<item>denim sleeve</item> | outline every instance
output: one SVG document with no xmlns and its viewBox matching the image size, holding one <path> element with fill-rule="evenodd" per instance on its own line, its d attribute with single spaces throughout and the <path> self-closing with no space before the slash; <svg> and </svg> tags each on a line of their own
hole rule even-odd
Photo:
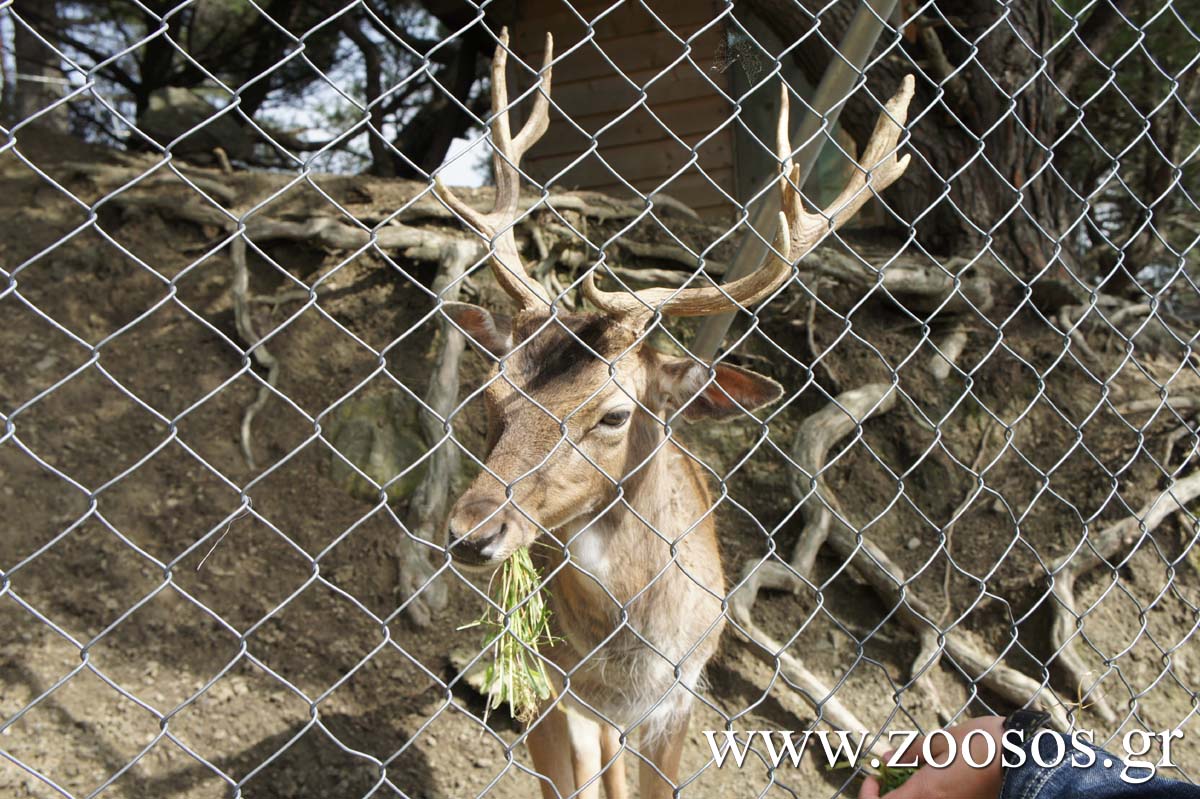
<svg viewBox="0 0 1200 799">
<path fill-rule="evenodd" d="M 1099 748 L 1087 747 L 1094 756 L 1089 766 L 1087 753 L 1074 750 L 1070 739 L 1044 734 L 1024 743 L 1025 761 L 1022 765 L 1006 769 L 999 799 L 1200 799 L 1200 786 L 1152 775 L 1149 768 L 1127 767 L 1121 759 Z M 1041 766 L 1034 757 L 1035 745 L 1042 762 L 1057 765 Z M 1060 757 L 1058 740 L 1063 743 L 1065 754 Z"/>
</svg>

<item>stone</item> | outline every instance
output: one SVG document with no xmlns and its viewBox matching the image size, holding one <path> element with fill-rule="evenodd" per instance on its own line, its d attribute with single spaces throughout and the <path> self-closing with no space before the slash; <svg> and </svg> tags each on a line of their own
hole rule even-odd
<svg viewBox="0 0 1200 799">
<path fill-rule="evenodd" d="M 139 129 L 163 145 L 171 143 L 174 155 L 206 162 L 211 161 L 214 148 L 221 146 L 232 160 L 246 160 L 254 154 L 254 142 L 252 136 L 237 121 L 235 116 L 227 113 L 219 116 L 220 107 L 209 101 L 211 97 L 223 106 L 230 100 L 223 92 L 215 91 L 205 94 L 181 87 L 166 87 L 150 94 L 148 107 L 138 120 Z"/>
<path fill-rule="evenodd" d="M 329 415 L 326 438 L 338 452 L 381 486 L 396 477 L 426 455 L 429 449 L 420 432 L 418 422 L 419 405 L 397 391 L 387 392 L 370 392 L 343 402 Z M 356 472 L 334 453 L 329 452 L 330 476 L 351 495 L 369 502 L 378 501 L 378 490 Z M 388 498 L 393 501 L 406 497 L 415 489 L 427 470 L 427 459 L 420 462 L 400 479 L 388 486 Z"/>
</svg>

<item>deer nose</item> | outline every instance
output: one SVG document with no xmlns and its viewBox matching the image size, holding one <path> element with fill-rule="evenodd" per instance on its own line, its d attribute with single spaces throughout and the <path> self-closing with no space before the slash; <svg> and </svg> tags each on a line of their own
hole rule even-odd
<svg viewBox="0 0 1200 799">
<path fill-rule="evenodd" d="M 467 565 L 480 566 L 495 562 L 497 554 L 503 549 L 504 538 L 511 528 L 508 518 L 510 511 L 491 500 L 479 500 L 455 508 L 449 521 L 450 553 L 456 560 Z"/>
</svg>

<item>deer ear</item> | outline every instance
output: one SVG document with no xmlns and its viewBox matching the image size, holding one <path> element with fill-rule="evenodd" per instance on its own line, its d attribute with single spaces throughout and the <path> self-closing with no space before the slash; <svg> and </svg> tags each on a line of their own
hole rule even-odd
<svg viewBox="0 0 1200 799">
<path fill-rule="evenodd" d="M 765 406 L 778 400 L 783 394 L 782 387 L 775 380 L 742 368 L 722 363 L 715 364 L 710 375 L 710 366 L 688 358 L 665 358 L 659 376 L 660 388 L 672 401 L 673 407 L 681 407 L 683 417 L 690 421 L 702 419 L 726 419 Z"/>
<path fill-rule="evenodd" d="M 460 328 L 466 333 L 474 344 L 497 358 L 503 357 L 511 350 L 512 341 L 511 316 L 494 314 L 477 305 L 455 302 L 445 302 L 441 307 L 443 312 Z"/>
</svg>

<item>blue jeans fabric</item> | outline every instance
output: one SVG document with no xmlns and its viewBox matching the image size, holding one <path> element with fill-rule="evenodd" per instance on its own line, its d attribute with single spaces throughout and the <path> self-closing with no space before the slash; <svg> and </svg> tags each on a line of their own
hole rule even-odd
<svg viewBox="0 0 1200 799">
<path fill-rule="evenodd" d="M 1069 739 L 1065 741 L 1066 755 L 1059 764 L 1043 768 L 1032 757 L 1035 740 L 1044 763 L 1055 763 L 1058 747 L 1049 734 L 1025 742 L 1023 748 L 1027 756 L 1023 765 L 1006 769 L 999 799 L 1200 799 L 1200 786 L 1152 775 L 1149 768 L 1128 766 L 1119 758 L 1099 748 L 1089 747 L 1095 758 L 1089 766 L 1086 754 L 1073 750 Z"/>
</svg>

